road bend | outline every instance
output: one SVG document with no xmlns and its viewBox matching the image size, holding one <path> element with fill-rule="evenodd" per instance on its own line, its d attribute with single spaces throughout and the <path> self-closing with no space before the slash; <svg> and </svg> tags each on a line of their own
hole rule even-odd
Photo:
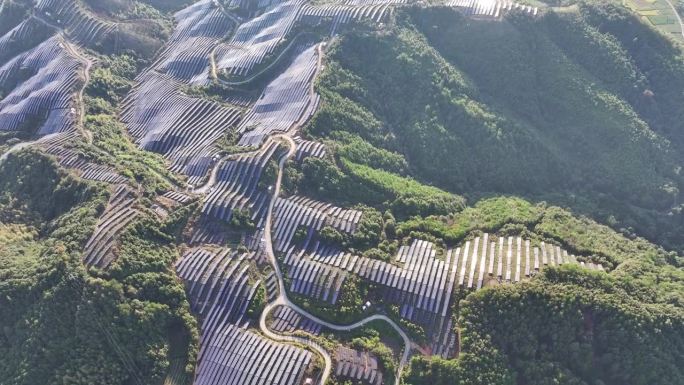
<svg viewBox="0 0 684 385">
<path fill-rule="evenodd" d="M 288 306 L 302 315 L 330 329 L 337 331 L 350 331 L 377 320 L 387 322 L 402 337 L 404 348 L 397 370 L 395 384 L 399 385 L 401 380 L 401 374 L 408 361 L 413 344 L 408 335 L 389 317 L 380 314 L 372 315 L 357 322 L 347 325 L 335 324 L 321 319 L 311 314 L 294 303 L 287 296 L 283 275 L 273 249 L 272 236 L 272 218 L 276 200 L 280 193 L 283 171 L 287 160 L 295 153 L 296 145 L 289 135 L 284 134 L 273 136 L 287 141 L 289 148 L 288 152 L 279 159 L 279 169 L 273 195 L 268 208 L 264 229 L 263 246 L 274 271 L 277 281 L 279 294 L 274 300 L 266 305 L 259 320 L 259 328 L 266 336 L 278 341 L 300 343 L 310 347 L 318 352 L 324 359 L 324 368 L 320 383 L 324 385 L 328 379 L 332 370 L 332 360 L 329 353 L 315 342 L 303 337 L 288 336 L 277 334 L 269 330 L 266 324 L 267 315 L 278 306 Z"/>
</svg>

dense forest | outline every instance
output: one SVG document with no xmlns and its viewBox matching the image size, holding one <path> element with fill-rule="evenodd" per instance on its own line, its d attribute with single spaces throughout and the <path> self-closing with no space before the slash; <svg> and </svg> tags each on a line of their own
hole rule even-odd
<svg viewBox="0 0 684 385">
<path fill-rule="evenodd" d="M 589 274 L 576 269 L 566 267 L 561 269 L 552 269 L 528 283 L 512 286 L 504 286 L 471 294 L 460 305 L 460 334 L 462 349 L 458 360 L 414 358 L 406 382 L 410 384 L 658 384 L 681 383 L 684 379 L 681 369 L 683 342 L 680 330 L 683 321 L 681 308 L 650 304 L 621 287 L 619 282 L 603 274 Z"/>
<path fill-rule="evenodd" d="M 84 384 L 160 383 L 167 375 L 170 356 L 188 361 L 187 374 L 191 375 L 196 339 L 196 322 L 190 314 L 182 285 L 177 282 L 168 266 L 176 257 L 174 223 L 184 218 L 170 218 L 168 223 L 156 223 L 142 220 L 125 235 L 120 246 L 121 260 L 105 274 L 88 274 L 81 263 L 81 249 L 93 230 L 98 213 L 104 209 L 108 192 L 101 186 L 77 180 L 57 167 L 54 161 L 36 152 L 25 152 L 8 158 L 0 167 L 2 224 L 0 228 L 0 297 L 1 353 L 0 376 L 3 384 L 65 383 Z"/>
<path fill-rule="evenodd" d="M 358 163 L 383 171 L 405 175 L 474 200 L 496 194 L 515 194 L 572 208 L 576 212 L 586 214 L 626 234 L 636 233 L 678 251 L 682 249 L 682 214 L 680 196 L 682 177 L 681 93 L 677 91 L 684 80 L 684 62 L 678 47 L 635 18 L 628 10 L 609 2 L 584 2 L 570 10 L 550 11 L 537 20 L 512 14 L 502 23 L 472 20 L 451 9 L 417 7 L 397 13 L 396 24 L 381 30 L 359 27 L 339 39 L 331 50 L 330 62 L 319 82 L 319 91 L 326 102 L 308 127 L 309 134 L 324 136 L 341 144 L 339 167 L 350 169 L 349 174 L 359 175 Z M 365 160 L 361 157 L 362 145 L 354 153 L 344 149 L 351 140 L 384 150 L 367 150 Z"/>
</svg>

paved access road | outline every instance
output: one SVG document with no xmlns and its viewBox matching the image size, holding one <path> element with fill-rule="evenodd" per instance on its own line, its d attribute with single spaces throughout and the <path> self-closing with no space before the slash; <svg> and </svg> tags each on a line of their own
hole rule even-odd
<svg viewBox="0 0 684 385">
<path fill-rule="evenodd" d="M 321 319 L 309 313 L 291 301 L 287 296 L 283 275 L 273 249 L 272 238 L 272 218 L 274 206 L 280 191 L 284 167 L 286 162 L 295 153 L 296 145 L 291 137 L 287 134 L 273 136 L 277 139 L 281 139 L 288 143 L 290 150 L 279 160 L 279 169 L 273 196 L 269 204 L 264 229 L 264 235 L 263 246 L 277 278 L 279 294 L 272 302 L 267 305 L 261 315 L 259 322 L 260 330 L 268 337 L 278 341 L 302 343 L 317 351 L 323 356 L 325 365 L 321 379 L 321 385 L 325 384 L 332 370 L 332 360 L 329 353 L 319 345 L 312 341 L 302 337 L 285 336 L 274 333 L 267 328 L 266 319 L 271 310 L 278 306 L 288 306 L 302 315 L 328 328 L 338 331 L 349 331 L 361 327 L 370 322 L 378 320 L 386 322 L 399 333 L 404 343 L 403 353 L 398 366 L 396 376 L 396 384 L 399 385 L 401 380 L 401 374 L 408 360 L 413 343 L 405 332 L 392 320 L 387 316 L 378 314 L 370 316 L 352 324 L 346 325 L 334 324 Z"/>
</svg>

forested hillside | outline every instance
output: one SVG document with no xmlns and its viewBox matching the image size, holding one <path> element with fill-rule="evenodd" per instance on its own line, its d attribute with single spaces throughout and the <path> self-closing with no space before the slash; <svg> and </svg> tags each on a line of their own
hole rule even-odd
<svg viewBox="0 0 684 385">
<path fill-rule="evenodd" d="M 78 180 L 58 168 L 54 161 L 36 152 L 26 152 L 9 158 L 0 167 L 1 195 L 0 256 L 0 323 L 2 327 L 0 351 L 3 358 L 0 368 L 1 384 L 65 383 L 78 384 L 160 383 L 167 375 L 170 357 L 178 356 L 182 360 L 190 359 L 187 375 L 191 375 L 196 340 L 195 321 L 190 314 L 183 290 L 166 267 L 177 252 L 171 247 L 174 237 L 165 224 L 141 221 L 126 234 L 120 246 L 121 261 L 106 274 L 87 274 L 81 262 L 81 251 L 94 228 L 98 216 L 106 206 L 108 194 L 103 186 Z"/>
<path fill-rule="evenodd" d="M 312 135 L 339 136 L 338 130 L 357 136 L 375 146 L 399 153 L 407 160 L 405 172 L 422 181 L 474 199 L 493 194 L 517 194 L 570 207 L 628 234 L 634 232 L 680 251 L 682 218 L 680 197 L 683 148 L 680 87 L 684 74 L 681 51 L 665 38 L 638 21 L 629 11 L 611 3 L 583 3 L 572 8 L 550 11 L 538 19 L 512 14 L 502 22 L 469 19 L 451 8 L 413 8 L 398 13 L 396 24 L 381 30 L 359 28 L 340 38 L 332 50 L 330 63 L 319 82 L 319 89 L 326 102 L 307 128 Z"/>
<path fill-rule="evenodd" d="M 0 385 L 70 384 L 167 385 L 319 384 L 324 385 L 684 385 L 684 174 L 684 56 L 680 42 L 648 22 L 658 4 L 635 1 L 639 12 L 617 1 L 359 0 L 0 0 Z"/>
</svg>

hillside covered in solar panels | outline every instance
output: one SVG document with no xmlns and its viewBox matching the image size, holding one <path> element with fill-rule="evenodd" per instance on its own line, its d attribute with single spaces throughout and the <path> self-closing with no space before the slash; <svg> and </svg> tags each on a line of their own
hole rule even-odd
<svg viewBox="0 0 684 385">
<path fill-rule="evenodd" d="M 153 385 L 424 385 L 623 385 L 684 384 L 684 175 L 684 70 L 682 4 L 676 1 L 517 0 L 0 0 L 0 385 L 70 384 Z"/>
</svg>

